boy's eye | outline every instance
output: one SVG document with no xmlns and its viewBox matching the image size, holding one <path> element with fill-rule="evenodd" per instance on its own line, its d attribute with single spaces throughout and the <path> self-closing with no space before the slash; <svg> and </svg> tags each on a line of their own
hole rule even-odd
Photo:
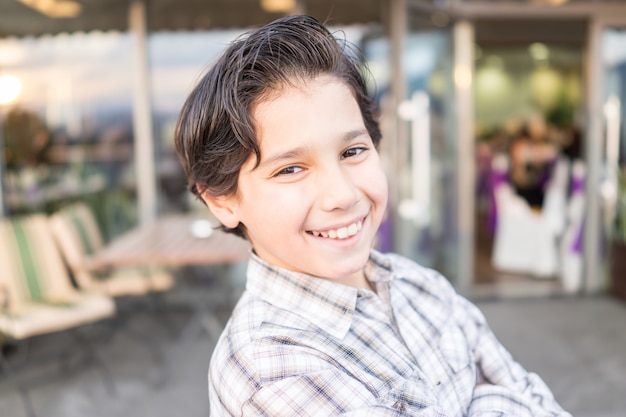
<svg viewBox="0 0 626 417">
<path fill-rule="evenodd" d="M 341 156 L 341 160 L 342 159 L 353 157 L 358 155 L 367 150 L 367 148 L 365 147 L 353 147 L 355 148 L 350 148 L 345 151 Z"/>
<path fill-rule="evenodd" d="M 279 171 L 274 175 L 276 176 L 289 175 L 295 174 L 302 171 L 302 168 L 297 166 L 291 166 L 284 168 Z"/>
</svg>

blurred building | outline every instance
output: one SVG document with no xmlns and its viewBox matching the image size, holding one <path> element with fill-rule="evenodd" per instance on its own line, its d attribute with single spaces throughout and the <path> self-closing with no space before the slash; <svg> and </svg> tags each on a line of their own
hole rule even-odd
<svg viewBox="0 0 626 417">
<path fill-rule="evenodd" d="M 0 112 L 2 160 L 0 210 L 5 217 L 38 211 L 52 212 L 77 199 L 91 203 L 108 238 L 137 223 L 150 221 L 166 212 L 191 210 L 197 203 L 191 200 L 173 148 L 173 130 L 178 110 L 190 88 L 226 44 L 247 29 L 289 13 L 307 13 L 319 18 L 361 48 L 372 75 L 371 91 L 381 103 L 384 138 L 381 150 L 391 182 L 390 208 L 378 241 L 380 249 L 400 252 L 445 273 L 461 291 L 492 295 L 548 295 L 564 293 L 589 293 L 622 288 L 625 274 L 619 272 L 626 235 L 626 194 L 624 190 L 626 90 L 626 1 L 541 0 L 495 1 L 481 0 L 114 0 L 10 0 L 0 3 Z M 559 159 L 568 161 L 564 201 L 548 210 L 547 191 Z M 495 189 L 504 182 L 510 186 L 517 209 L 503 207 Z M 532 249 L 522 264 L 494 259 L 497 246 L 509 261 Z M 504 176 L 497 179 L 497 157 L 505 161 Z M 553 220 L 538 220 L 551 210 Z"/>
</svg>

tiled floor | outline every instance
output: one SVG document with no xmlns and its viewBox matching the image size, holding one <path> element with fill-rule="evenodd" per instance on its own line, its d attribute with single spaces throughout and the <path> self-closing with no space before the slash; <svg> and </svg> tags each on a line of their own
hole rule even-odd
<svg viewBox="0 0 626 417">
<path fill-rule="evenodd" d="M 576 417 L 611 417 L 626 416 L 626 302 L 606 297 L 563 297 L 500 301 L 479 303 L 497 337 L 523 366 L 540 374 L 550 387 L 561 404 Z"/>
<path fill-rule="evenodd" d="M 50 352 L 65 349 L 76 350 L 76 344 L 67 332 L 35 338 L 32 344 L 31 363 L 40 362 L 28 372 L 20 372 L 18 380 L 28 379 L 41 382 L 30 390 L 31 399 L 38 417 L 100 417 L 133 416 L 168 417 L 177 416 L 194 417 L 207 416 L 209 408 L 206 391 L 206 371 L 215 340 L 199 327 L 186 327 L 193 316 L 191 307 L 212 307 L 220 323 L 224 324 L 232 308 L 234 295 L 241 291 L 241 280 L 234 287 L 226 277 L 195 280 L 192 286 L 183 286 L 183 291 L 174 291 L 169 298 L 170 305 L 178 304 L 161 314 L 139 313 L 133 315 L 127 326 L 135 332 L 120 331 L 107 341 L 102 340 L 105 327 L 98 326 L 82 329 L 96 344 L 97 353 L 109 369 L 115 385 L 115 393 L 108 391 L 101 374 L 93 367 L 80 368 L 69 374 L 59 376 L 57 360 L 40 361 Z M 606 297 L 572 298 L 553 298 L 486 301 L 479 303 L 499 339 L 526 368 L 539 373 L 553 390 L 558 400 L 577 417 L 624 417 L 626 411 L 626 303 Z M 12 383 L 15 379 L 0 378 L 0 417 L 26 417 L 21 400 Z M 131 334 L 150 335 L 150 346 L 157 347 L 167 360 L 155 360 L 148 349 Z M 190 330 L 182 341 L 179 336 L 183 328 Z M 181 299 L 186 300 L 187 308 L 180 308 Z M 53 379 L 47 378 L 48 373 L 57 376 Z"/>
</svg>

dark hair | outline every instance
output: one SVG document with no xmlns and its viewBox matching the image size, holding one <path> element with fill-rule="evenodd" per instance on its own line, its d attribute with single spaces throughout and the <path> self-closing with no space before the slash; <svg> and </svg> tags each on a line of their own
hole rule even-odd
<svg viewBox="0 0 626 417">
<path fill-rule="evenodd" d="M 255 154 L 257 164 L 262 160 L 252 117 L 253 106 L 265 97 L 286 85 L 291 85 L 326 74 L 335 76 L 350 88 L 359 106 L 365 125 L 375 146 L 379 143 L 381 136 L 378 120 L 378 109 L 374 100 L 368 96 L 365 80 L 361 71 L 362 62 L 353 51 L 348 49 L 348 42 L 336 39 L 321 23 L 309 16 L 289 16 L 274 21 L 235 40 L 202 78 L 190 94 L 183 106 L 178 119 L 175 134 L 176 148 L 187 176 L 189 190 L 199 198 L 204 192 L 214 196 L 232 195 L 236 192 L 240 168 L 247 161 L 251 154 Z M 241 224 L 233 229 L 224 229 L 245 238 L 244 230 Z"/>
</svg>

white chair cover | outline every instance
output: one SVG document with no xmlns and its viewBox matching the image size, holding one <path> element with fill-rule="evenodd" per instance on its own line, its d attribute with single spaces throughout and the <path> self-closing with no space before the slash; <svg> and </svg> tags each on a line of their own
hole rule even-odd
<svg viewBox="0 0 626 417">
<path fill-rule="evenodd" d="M 560 264 L 559 260 L 558 241 L 565 225 L 564 221 L 569 163 L 566 159 L 559 159 L 554 168 L 553 174 L 547 187 L 544 208 L 540 212 L 533 210 L 525 200 L 516 194 L 509 182 L 501 182 L 494 191 L 498 215 L 494 241 L 494 249 L 492 255 L 492 262 L 495 268 L 505 271 L 530 274 L 540 278 L 547 278 L 555 276 L 559 271 Z M 500 155 L 494 161 L 494 170 L 502 168 L 504 155 Z"/>
</svg>

